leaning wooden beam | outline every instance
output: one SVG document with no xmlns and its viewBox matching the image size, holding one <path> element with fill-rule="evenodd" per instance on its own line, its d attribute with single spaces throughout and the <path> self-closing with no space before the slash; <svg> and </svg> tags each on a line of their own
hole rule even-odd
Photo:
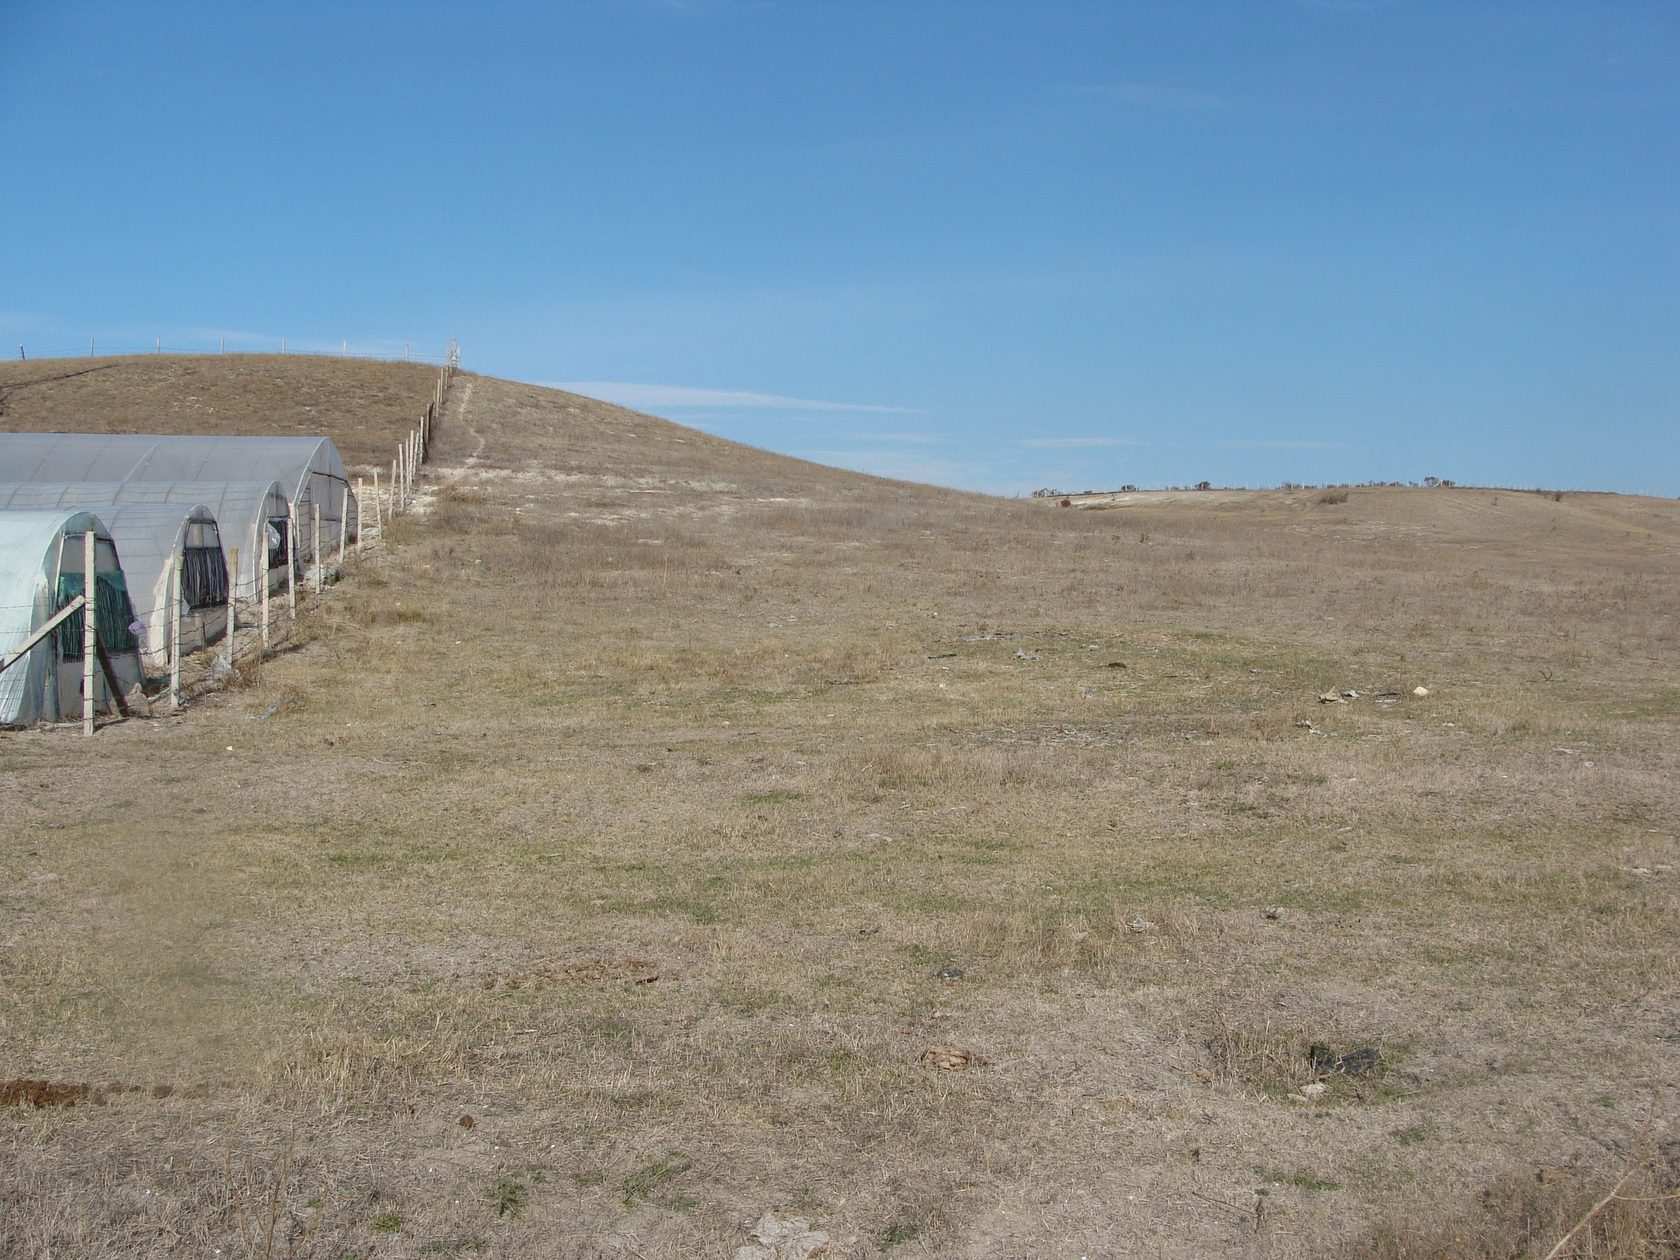
<svg viewBox="0 0 1680 1260">
<path fill-rule="evenodd" d="M 103 643 L 96 638 L 96 649 L 99 663 L 105 677 L 112 699 L 120 714 L 126 718 L 134 715 L 123 694 L 121 684 Z"/>
<path fill-rule="evenodd" d="M 61 623 L 84 606 L 85 600 L 84 596 L 77 596 L 33 633 L 15 650 L 0 660 L 0 673 L 9 668 L 27 655 L 31 649 L 48 636 Z"/>
</svg>

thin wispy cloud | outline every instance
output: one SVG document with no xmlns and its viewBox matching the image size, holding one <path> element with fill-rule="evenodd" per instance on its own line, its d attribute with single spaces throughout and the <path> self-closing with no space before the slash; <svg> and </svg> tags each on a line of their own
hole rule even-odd
<svg viewBox="0 0 1680 1260">
<path fill-rule="evenodd" d="M 1145 445 L 1141 440 L 1117 437 L 1059 437 L 1057 438 L 1042 438 L 1020 439 L 1018 445 L 1039 449 L 1089 449 L 1133 447 Z"/>
<path fill-rule="evenodd" d="M 1292 450 L 1338 450 L 1348 448 L 1348 443 L 1314 440 L 1220 440 L 1202 444 L 1221 449 Z"/>
<path fill-rule="evenodd" d="M 574 381 L 570 382 L 539 382 L 550 387 L 598 398 L 624 406 L 645 410 L 657 410 L 663 408 L 752 409 L 893 414 L 918 414 L 918 409 L 891 405 L 808 399 L 756 392 L 661 384 L 606 381 Z"/>
<path fill-rule="evenodd" d="M 1083 94 L 1125 104 L 1166 109 L 1202 109 L 1220 106 L 1226 103 L 1223 97 L 1197 89 L 1138 82 L 1084 85 L 1078 90 Z"/>
</svg>

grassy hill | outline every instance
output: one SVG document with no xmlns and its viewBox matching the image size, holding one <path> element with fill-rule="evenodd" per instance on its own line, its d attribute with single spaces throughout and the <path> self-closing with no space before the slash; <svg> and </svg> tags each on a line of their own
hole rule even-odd
<svg viewBox="0 0 1680 1260">
<path fill-rule="evenodd" d="M 1543 1255 L 1627 1167 L 1644 1190 L 1672 1184 L 1679 1074 L 1680 504 L 1615 496 L 1443 490 L 1117 496 L 1070 508 L 931 490 L 793 462 L 579 396 L 463 374 L 452 389 L 421 506 L 307 612 L 286 650 L 176 719 L 114 723 L 89 742 L 57 730 L 0 734 L 1 1070 L 13 1094 L 78 1104 L 0 1109 L 0 1254 L 730 1256 L 765 1212 L 807 1218 L 837 1256 Z M 162 359 L 19 389 L 23 377 L 77 364 L 9 365 L 0 375 L 0 425 L 159 428 L 201 416 L 256 431 L 318 422 L 352 461 L 376 459 L 423 407 L 433 372 L 325 359 Z M 1597 1247 L 1673 1228 L 1658 1204 L 1615 1203 L 1596 1217 Z"/>
</svg>

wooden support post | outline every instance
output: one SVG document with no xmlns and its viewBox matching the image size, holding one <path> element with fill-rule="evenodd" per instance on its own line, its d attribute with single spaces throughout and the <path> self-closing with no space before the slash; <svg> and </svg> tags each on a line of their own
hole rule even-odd
<svg viewBox="0 0 1680 1260">
<path fill-rule="evenodd" d="M 295 622 L 296 616 L 296 562 L 297 558 L 296 535 L 297 522 L 295 503 L 288 503 L 288 516 L 286 570 L 286 577 L 289 618 Z"/>
<path fill-rule="evenodd" d="M 400 507 L 399 459 L 393 461 L 391 469 L 390 508 L 390 516 L 394 517 Z"/>
<path fill-rule="evenodd" d="M 170 641 L 170 656 L 169 693 L 171 712 L 178 712 L 181 707 L 181 607 L 183 602 L 182 577 L 183 573 L 184 553 L 177 551 L 174 556 L 172 570 L 169 637 Z"/>
<path fill-rule="evenodd" d="M 236 629 L 236 598 L 239 549 L 235 547 L 230 551 L 231 572 L 228 584 L 227 609 L 225 636 L 227 648 L 226 653 L 226 660 L 230 668 L 235 660 L 234 638 Z"/>
<path fill-rule="evenodd" d="M 363 540 L 365 529 L 363 517 L 364 491 L 362 478 L 358 478 L 357 485 L 357 501 L 358 525 L 356 539 L 358 556 L 362 555 L 363 545 Z"/>
<path fill-rule="evenodd" d="M 90 528 L 84 535 L 83 576 L 84 587 L 83 682 L 83 734 L 90 737 L 95 733 L 95 699 L 94 695 L 96 655 L 97 578 L 96 573 L 96 535 Z"/>
<path fill-rule="evenodd" d="M 379 470 L 376 466 L 373 472 L 373 503 L 375 518 L 375 529 L 383 530 L 383 514 L 380 499 Z"/>
<path fill-rule="evenodd" d="M 349 491 L 347 485 L 341 497 L 338 538 L 338 564 L 342 567 L 344 561 L 348 534 L 348 507 Z"/>
<path fill-rule="evenodd" d="M 313 505 L 312 544 L 313 576 L 313 592 L 318 595 L 321 591 L 323 586 L 320 528 L 320 517 L 321 513 L 319 500 L 314 500 Z"/>
</svg>

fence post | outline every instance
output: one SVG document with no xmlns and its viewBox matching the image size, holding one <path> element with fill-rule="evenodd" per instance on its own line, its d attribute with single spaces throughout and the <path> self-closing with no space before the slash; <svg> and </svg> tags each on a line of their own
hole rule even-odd
<svg viewBox="0 0 1680 1260">
<path fill-rule="evenodd" d="M 380 497 L 381 493 L 379 482 L 379 470 L 376 466 L 373 471 L 373 503 L 376 529 L 382 531 L 384 522 Z"/>
<path fill-rule="evenodd" d="M 234 639 L 236 628 L 236 599 L 239 547 L 233 547 L 230 552 L 231 572 L 228 587 L 226 629 L 227 652 L 226 659 L 229 666 L 233 665 L 235 656 Z"/>
<path fill-rule="evenodd" d="M 364 530 L 363 513 L 364 496 L 363 487 L 363 479 L 358 476 L 357 487 L 357 500 L 358 526 L 356 542 L 358 556 L 362 555 Z"/>
<path fill-rule="evenodd" d="M 391 471 L 391 497 L 390 514 L 393 518 L 400 507 L 400 491 L 399 476 L 400 454 L 399 450 L 399 459 L 393 460 Z"/>
<path fill-rule="evenodd" d="M 184 555 L 178 550 L 174 555 L 173 567 L 172 597 L 170 608 L 170 668 L 169 689 L 171 710 L 176 713 L 181 709 L 180 686 L 181 653 L 180 649 L 181 627 L 182 579 Z"/>
<path fill-rule="evenodd" d="M 341 500 L 338 543 L 338 562 L 341 568 L 345 559 L 348 525 L 348 506 L 349 492 L 347 484 Z"/>
<path fill-rule="evenodd" d="M 313 575 L 313 590 L 318 596 L 322 589 L 322 562 L 320 540 L 320 504 L 318 500 L 313 500 L 312 547 Z"/>
<path fill-rule="evenodd" d="M 286 573 L 289 618 L 295 623 L 296 615 L 296 516 L 296 507 L 294 502 L 288 502 L 288 513 Z"/>
<path fill-rule="evenodd" d="M 84 535 L 83 577 L 84 583 L 83 683 L 83 735 L 89 737 L 94 734 L 95 714 L 94 686 L 97 649 L 96 642 L 97 591 L 96 568 L 96 535 L 90 528 Z"/>
</svg>

